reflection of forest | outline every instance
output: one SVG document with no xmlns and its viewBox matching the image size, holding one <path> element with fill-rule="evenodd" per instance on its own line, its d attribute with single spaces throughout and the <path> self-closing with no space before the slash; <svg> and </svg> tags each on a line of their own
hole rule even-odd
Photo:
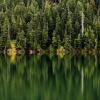
<svg viewBox="0 0 100 100">
<path fill-rule="evenodd" d="M 100 61 L 100 57 L 98 56 L 87 56 L 79 55 L 81 56 L 74 55 L 76 56 L 67 55 L 63 58 L 62 59 L 56 56 L 52 56 L 51 59 L 49 56 L 45 55 L 41 56 L 29 56 L 17 57 L 15 64 L 11 64 L 9 59 L 5 57 L 5 59 L 2 55 L 0 58 L 0 100 L 47 100 L 65 100 L 65 98 L 69 100 L 96 100 L 100 100 L 100 94 L 99 96 L 100 86 L 100 75 L 99 71 Z M 84 94 L 84 98 L 83 96 Z"/>
</svg>

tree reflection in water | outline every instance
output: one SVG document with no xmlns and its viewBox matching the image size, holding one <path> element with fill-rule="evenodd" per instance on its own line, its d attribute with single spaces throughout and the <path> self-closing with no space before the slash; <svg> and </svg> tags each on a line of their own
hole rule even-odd
<svg viewBox="0 0 100 100">
<path fill-rule="evenodd" d="M 39 56 L 33 55 L 35 56 L 17 56 L 15 63 L 11 63 L 9 57 L 7 57 L 3 55 L 1 55 L 0 58 L 0 100 L 100 100 L 100 94 L 99 96 L 100 86 L 100 63 L 100 59 L 99 55 L 94 55 L 96 56 L 90 55 L 65 55 L 64 58 L 61 58 L 55 55 L 50 58 L 50 57 L 46 55 Z"/>
</svg>

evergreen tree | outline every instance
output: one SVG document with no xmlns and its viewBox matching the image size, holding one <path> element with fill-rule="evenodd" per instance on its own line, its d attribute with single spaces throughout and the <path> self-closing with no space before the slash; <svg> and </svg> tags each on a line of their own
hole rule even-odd
<svg viewBox="0 0 100 100">
<path fill-rule="evenodd" d="M 47 48 L 48 38 L 48 24 L 44 18 L 44 25 L 42 35 L 42 48 L 45 49 Z"/>
<path fill-rule="evenodd" d="M 55 49 L 59 48 L 58 47 L 58 34 L 57 36 L 55 31 L 53 32 L 52 43 L 52 47 Z"/>
<path fill-rule="evenodd" d="M 48 0 L 44 1 L 34 0 L 1 0 L 0 3 L 0 47 L 6 48 L 11 40 L 16 40 L 17 42 L 17 46 L 23 48 L 33 48 L 35 49 L 40 48 L 45 49 L 49 48 L 49 46 L 55 49 L 59 48 L 60 46 L 64 46 L 65 49 L 72 48 L 80 48 L 84 49 L 85 48 L 90 49 L 94 48 L 96 49 L 100 48 L 100 36 L 99 32 L 100 30 L 100 26 L 99 21 L 100 23 L 100 16 L 99 18 L 100 13 L 99 4 L 99 0 L 72 0 L 60 0 L 59 3 L 53 3 L 57 1 Z"/>
</svg>

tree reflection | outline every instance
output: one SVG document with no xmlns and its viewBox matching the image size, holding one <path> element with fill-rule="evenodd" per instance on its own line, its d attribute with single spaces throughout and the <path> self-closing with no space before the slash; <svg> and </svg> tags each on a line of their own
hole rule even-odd
<svg viewBox="0 0 100 100">
<path fill-rule="evenodd" d="M 100 72 L 99 74 L 100 68 L 100 57 L 95 55 L 96 56 L 90 55 L 65 55 L 64 58 L 60 58 L 56 55 L 52 56 L 51 58 L 47 55 L 38 56 L 34 55 L 35 56 L 31 56 L 27 55 L 29 56 L 17 56 L 16 58 L 16 62 L 12 64 L 10 61 L 9 57 L 0 56 L 0 100 L 34 100 L 40 100 L 38 99 L 45 100 L 66 100 L 64 99 L 73 100 L 92 100 L 97 99 L 95 100 L 100 100 L 100 94 L 99 96 L 100 86 Z"/>
</svg>

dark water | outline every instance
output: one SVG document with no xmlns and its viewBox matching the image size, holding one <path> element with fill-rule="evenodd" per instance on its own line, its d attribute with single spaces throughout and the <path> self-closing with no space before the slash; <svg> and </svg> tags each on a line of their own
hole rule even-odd
<svg viewBox="0 0 100 100">
<path fill-rule="evenodd" d="M 0 100 L 100 100 L 100 57 L 95 55 L 96 56 L 90 56 L 76 55 L 70 56 L 72 55 L 67 55 L 63 58 L 62 58 L 55 56 L 50 57 L 46 55 L 38 56 L 18 56 L 15 61 L 16 62 L 12 62 L 10 58 L 3 55 L 4 56 L 0 56 Z"/>
</svg>

